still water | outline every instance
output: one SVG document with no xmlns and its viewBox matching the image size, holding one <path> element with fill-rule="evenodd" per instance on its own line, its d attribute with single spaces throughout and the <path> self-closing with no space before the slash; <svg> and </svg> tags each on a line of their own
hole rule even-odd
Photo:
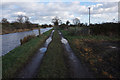
<svg viewBox="0 0 120 80">
<path fill-rule="evenodd" d="M 22 32 L 12 33 L 8 34 L 0 35 L 0 43 L 1 41 L 0 46 L 2 43 L 2 54 L 0 54 L 0 56 L 3 55 L 4 55 L 15 48 L 16 47 L 20 45 L 20 39 L 22 39 L 26 36 L 28 35 L 35 34 L 37 36 L 39 34 L 38 29 L 34 29 L 36 30 Z M 41 34 L 53 28 L 43 28 L 45 29 L 40 29 Z"/>
</svg>

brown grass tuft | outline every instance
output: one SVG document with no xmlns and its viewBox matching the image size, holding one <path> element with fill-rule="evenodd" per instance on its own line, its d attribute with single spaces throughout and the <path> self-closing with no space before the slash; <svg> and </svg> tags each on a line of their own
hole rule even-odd
<svg viewBox="0 0 120 80">
<path fill-rule="evenodd" d="M 21 45 L 27 42 L 33 38 L 37 36 L 34 35 L 29 35 L 27 36 L 22 39 L 20 39 Z"/>
</svg>

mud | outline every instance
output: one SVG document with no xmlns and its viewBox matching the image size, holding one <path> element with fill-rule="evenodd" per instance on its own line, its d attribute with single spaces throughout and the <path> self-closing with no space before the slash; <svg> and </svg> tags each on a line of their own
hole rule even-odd
<svg viewBox="0 0 120 80">
<path fill-rule="evenodd" d="M 112 75 L 113 77 L 118 78 L 120 77 L 119 74 L 120 76 L 120 62 L 119 64 L 120 58 L 119 60 L 120 56 L 120 53 L 119 55 L 120 49 L 120 41 L 104 41 L 96 42 L 88 41 L 90 42 L 85 42 L 85 45 L 86 43 L 88 47 L 93 49 L 93 53 L 90 55 L 93 55 L 97 57 L 97 56 L 101 57 L 102 61 L 103 62 L 97 62 L 96 66 L 95 66 L 97 69 L 99 74 L 100 72 L 100 71 L 104 70 L 105 71 Z"/>
</svg>

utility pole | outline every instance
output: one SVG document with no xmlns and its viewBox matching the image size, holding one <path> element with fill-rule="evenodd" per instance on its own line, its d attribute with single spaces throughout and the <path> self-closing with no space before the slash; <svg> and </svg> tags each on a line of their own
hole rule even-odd
<svg viewBox="0 0 120 80">
<path fill-rule="evenodd" d="M 90 7 L 88 8 L 89 10 L 89 27 L 90 25 Z"/>
<path fill-rule="evenodd" d="M 88 8 L 89 10 L 89 26 L 88 33 L 90 36 L 90 7 Z"/>
</svg>

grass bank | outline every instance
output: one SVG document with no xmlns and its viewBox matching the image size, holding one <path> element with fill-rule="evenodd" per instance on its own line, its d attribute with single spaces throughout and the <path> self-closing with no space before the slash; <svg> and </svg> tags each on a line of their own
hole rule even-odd
<svg viewBox="0 0 120 80">
<path fill-rule="evenodd" d="M 12 33 L 21 32 L 29 31 L 37 29 L 39 29 L 39 28 L 35 28 L 25 29 L 16 29 L 9 28 L 5 29 L 2 29 L 2 32 L 1 30 L 0 35 Z M 42 28 L 40 28 L 40 29 L 44 29 Z"/>
<path fill-rule="evenodd" d="M 91 36 L 93 35 L 87 35 L 81 36 L 83 35 L 75 36 L 77 35 L 72 36 L 70 35 L 70 31 L 64 30 L 62 30 L 62 32 L 65 38 L 69 41 L 70 45 L 74 52 L 77 57 L 81 60 L 83 64 L 85 64 L 95 73 L 96 77 L 101 78 L 103 77 L 108 78 L 116 78 L 116 77 L 118 78 L 120 74 L 119 69 L 120 65 L 119 60 L 120 55 L 119 54 L 120 48 L 119 43 L 120 45 L 120 38 L 118 37 L 113 37 L 97 35 Z"/>
<path fill-rule="evenodd" d="M 9 28 L 5 29 L 2 29 L 2 33 L 1 31 L 0 35 L 12 33 L 21 32 L 30 31 L 36 29 L 40 29 L 38 28 L 25 29 L 16 29 Z"/>
<path fill-rule="evenodd" d="M 67 69 L 65 65 L 63 56 L 64 52 L 60 39 L 60 37 L 57 31 L 55 31 L 53 35 L 53 39 L 49 46 L 47 51 L 44 57 L 41 65 L 40 68 L 39 72 L 37 76 L 39 78 L 63 78 L 67 77 Z"/>
<path fill-rule="evenodd" d="M 39 49 L 37 48 L 41 48 L 39 47 L 44 43 L 45 39 L 49 36 L 52 30 L 51 30 L 49 31 L 48 31 L 43 34 L 39 37 L 36 37 L 32 39 L 26 43 L 14 49 L 8 53 L 4 56 L 2 58 L 2 70 L 3 78 L 14 78 L 16 75 L 25 65 L 26 64 L 28 63 L 32 56 L 34 56 L 35 52 Z"/>
</svg>

